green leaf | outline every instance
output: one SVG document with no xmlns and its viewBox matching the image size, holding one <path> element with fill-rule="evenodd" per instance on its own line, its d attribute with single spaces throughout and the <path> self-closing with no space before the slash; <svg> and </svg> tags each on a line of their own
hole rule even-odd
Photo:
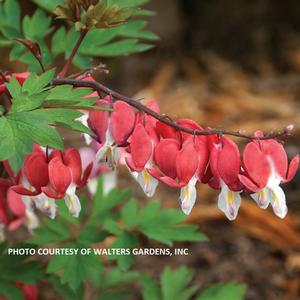
<svg viewBox="0 0 300 300">
<path fill-rule="evenodd" d="M 48 228 L 49 229 L 54 232 L 60 236 L 65 238 L 66 239 L 70 237 L 70 233 L 68 228 L 66 224 L 57 220 L 53 220 L 47 219 L 46 221 L 45 219 L 45 224 Z"/>
<path fill-rule="evenodd" d="M 12 300 L 23 300 L 23 294 L 20 288 L 10 283 L 6 282 L 0 282 L 0 295 L 5 296 L 7 299 Z"/>
<path fill-rule="evenodd" d="M 229 282 L 231 283 L 221 284 L 216 284 L 211 286 L 203 291 L 197 298 L 197 300 L 221 300 L 225 299 L 236 300 L 240 300 L 244 299 L 245 294 L 246 290 L 246 286 L 244 284 L 240 284 L 233 282 Z"/>
<path fill-rule="evenodd" d="M 132 199 L 130 201 L 125 204 L 121 211 L 121 217 L 124 223 L 126 228 L 129 229 L 137 224 L 137 214 L 138 206 L 136 200 Z"/>
<path fill-rule="evenodd" d="M 187 288 L 191 281 L 193 276 L 194 272 L 187 268 L 183 267 L 175 270 L 168 269 L 170 268 L 165 268 L 161 276 L 161 280 L 162 292 L 163 300 L 171 300 L 175 299 L 180 300 L 189 300 L 195 292 L 197 288 L 193 287 Z"/>
<path fill-rule="evenodd" d="M 70 234 L 69 230 L 67 226 L 63 221 L 58 219 L 52 220 L 48 219 L 47 221 L 46 219 L 44 225 L 39 227 L 34 231 L 34 235 L 27 240 L 28 243 L 40 245 L 38 244 L 48 244 L 52 243 L 66 240 L 70 238 Z"/>
<path fill-rule="evenodd" d="M 108 234 L 106 231 L 100 230 L 96 227 L 88 225 L 81 229 L 81 230 L 77 238 L 77 241 L 81 243 L 89 245 L 90 244 L 102 242 L 108 235 Z"/>
<path fill-rule="evenodd" d="M 123 233 L 123 232 L 120 227 L 118 223 L 115 221 L 111 219 L 107 219 L 105 223 L 104 224 L 104 228 L 111 233 L 117 235 L 122 235 Z"/>
<path fill-rule="evenodd" d="M 32 95 L 40 93 L 45 90 L 45 89 L 52 80 L 53 79 L 55 74 L 55 70 L 53 69 L 44 73 L 40 76 L 38 76 L 34 73 L 31 73 L 30 75 L 25 81 L 22 87 L 22 92 L 26 92 L 30 95 Z"/>
<path fill-rule="evenodd" d="M 131 249 L 136 246 L 138 241 L 136 236 L 132 233 L 128 232 L 120 232 L 122 233 L 118 233 L 117 239 L 114 241 L 110 247 L 113 248 L 127 249 Z M 126 255 L 110 255 L 110 259 L 112 259 L 117 260 L 118 266 L 121 270 L 125 271 L 129 269 L 132 265 L 134 262 L 134 257 L 131 252 L 129 253 L 124 254 Z"/>
<path fill-rule="evenodd" d="M 20 6 L 16 0 L 11 0 L 7 1 L 4 1 L 4 3 L 0 4 L 0 30 L 4 37 L 8 39 L 12 39 L 15 38 L 20 37 Z"/>
<path fill-rule="evenodd" d="M 102 56 L 106 57 L 124 55 L 145 51 L 153 47 L 153 45 L 147 43 L 158 40 L 158 36 L 149 31 L 145 30 L 147 23 L 141 20 L 129 20 L 124 24 L 111 28 L 105 28 L 91 29 L 86 36 L 73 60 L 73 64 L 80 68 L 85 68 L 91 66 L 91 59 L 95 56 Z M 69 56 L 75 44 L 79 37 L 79 32 L 73 27 L 68 32 L 62 27 L 55 32 L 52 38 L 51 46 L 53 54 L 56 55 L 63 53 L 67 57 Z M 146 3 L 148 1 L 108 1 L 110 5 L 117 4 L 109 2 L 118 2 L 118 7 L 123 8 L 135 8 Z M 151 11 L 137 9 L 132 11 L 132 14 L 136 16 L 147 16 L 152 15 Z M 138 40 L 144 40 L 143 44 Z M 40 5 L 45 6 L 45 2 Z"/>
<path fill-rule="evenodd" d="M 127 37 L 143 39 L 153 41 L 160 39 L 157 35 L 149 31 L 142 30 L 146 27 L 147 23 L 146 21 L 138 20 L 133 20 L 115 29 L 116 30 L 118 35 Z"/>
<path fill-rule="evenodd" d="M 33 0 L 33 2 L 34 2 L 40 6 L 44 9 L 48 11 L 53 13 L 55 9 L 58 5 L 62 5 L 64 2 L 64 0 L 50 0 L 52 1 L 46 0 Z"/>
<path fill-rule="evenodd" d="M 4 117 L 0 117 L 0 159 L 1 161 L 9 159 L 10 164 L 14 171 L 18 171 L 22 165 L 24 154 L 31 152 L 33 146 L 32 141 L 22 134 L 15 122 L 3 116 Z"/>
<path fill-rule="evenodd" d="M 142 285 L 143 290 L 142 291 L 143 300 L 161 300 L 161 293 L 159 285 L 152 279 L 148 276 L 144 274 L 143 274 L 140 279 L 140 281 Z"/>
<path fill-rule="evenodd" d="M 136 53 L 145 51 L 150 49 L 153 48 L 153 45 L 145 44 L 138 43 L 138 39 L 123 39 L 123 40 L 110 43 L 110 44 L 99 47 L 88 48 L 84 49 L 80 49 L 80 53 L 87 55 L 97 56 L 108 57 L 127 55 L 131 53 Z"/>
<path fill-rule="evenodd" d="M 52 31 L 52 28 L 50 28 L 51 22 L 51 17 L 47 16 L 42 10 L 38 9 L 37 9 L 32 16 L 33 17 L 26 16 L 23 18 L 22 29 L 23 27 L 24 36 L 27 38 L 38 41 L 42 39 Z"/>
<path fill-rule="evenodd" d="M 57 131 L 53 128 L 48 125 L 50 125 L 47 120 L 43 119 L 39 114 L 35 113 L 38 110 L 31 112 L 22 112 L 12 113 L 7 116 L 8 120 L 12 123 L 17 127 L 19 132 L 28 138 L 28 137 L 32 140 L 40 145 L 45 146 L 49 146 L 53 148 L 59 149 L 63 149 L 63 143 L 61 138 Z"/>
<path fill-rule="evenodd" d="M 38 109 L 31 112 L 30 111 L 30 116 L 33 118 L 42 119 L 50 125 L 59 126 L 78 131 L 87 133 L 91 133 L 91 131 L 87 127 L 83 125 L 78 121 L 75 120 L 82 116 L 82 113 L 73 109 L 54 108 L 50 108 L 48 109 Z"/>
<path fill-rule="evenodd" d="M 35 73 L 30 74 L 30 75 L 25 81 L 22 87 L 14 77 L 13 77 L 7 85 L 7 87 L 12 97 L 12 104 L 10 112 L 16 112 L 29 111 L 38 108 L 42 106 L 46 99 L 48 94 L 45 90 L 46 90 L 47 86 L 54 77 L 54 70 L 50 70 L 38 77 Z"/>
<path fill-rule="evenodd" d="M 74 88 L 70 85 L 61 85 L 50 89 L 50 92 L 47 98 L 48 101 L 53 100 L 59 100 L 76 101 L 87 100 L 85 97 L 87 97 L 94 92 L 92 89 L 88 88 Z M 90 97 L 87 99 L 92 99 L 96 101 L 97 97 Z"/>
<path fill-rule="evenodd" d="M 151 17 L 156 15 L 156 12 L 154 12 L 149 10 L 143 9 L 138 9 L 140 10 L 135 10 L 137 11 L 133 13 L 133 16 L 142 16 Z"/>
<path fill-rule="evenodd" d="M 101 176 L 98 178 L 97 191 L 94 197 L 92 212 L 88 221 L 88 224 L 97 225 L 104 223 L 111 215 L 111 210 L 120 204 L 125 202 L 130 199 L 131 193 L 130 189 L 126 189 L 122 191 L 115 189 L 112 190 L 106 195 L 103 194 L 103 184 Z"/>
<path fill-rule="evenodd" d="M 57 276 L 51 276 L 51 278 L 50 280 L 54 287 L 57 292 L 66 300 L 81 300 L 83 299 L 84 291 L 83 285 L 80 286 L 79 289 L 76 290 L 76 292 L 70 289 L 68 285 L 64 285 L 62 284 Z"/>
<path fill-rule="evenodd" d="M 185 220 L 185 215 L 181 211 L 173 209 L 160 209 L 160 205 L 159 202 L 152 202 L 143 208 L 138 215 L 138 229 L 149 238 L 156 240 L 160 242 L 171 246 L 173 241 L 202 241 L 206 240 L 205 235 L 197 230 L 197 226 L 193 225 L 184 225 L 179 223 Z"/>
<path fill-rule="evenodd" d="M 64 52 L 66 48 L 65 42 L 66 43 L 65 39 L 66 37 L 66 30 L 64 27 L 60 27 L 54 34 L 52 38 L 52 43 L 51 41 L 52 47 L 52 52 L 56 55 L 63 53 L 65 53 Z"/>
<path fill-rule="evenodd" d="M 119 287 L 123 285 L 127 285 L 130 283 L 136 282 L 135 281 L 139 275 L 137 272 L 131 272 L 129 271 L 123 272 L 117 268 L 114 268 L 108 272 L 105 277 L 101 283 L 101 289 L 109 289 Z"/>
<path fill-rule="evenodd" d="M 44 40 L 46 36 L 52 32 L 51 23 L 51 17 L 48 17 L 41 9 L 37 9 L 31 17 L 25 16 L 22 21 L 22 27 L 20 24 L 21 18 L 20 7 L 16 0 L 5 0 L 4 4 L 0 4 L 0 30 L 3 36 L 1 36 L 0 44 L 13 46 L 9 57 L 12 60 L 19 60 L 24 63 L 29 65 L 28 70 L 33 71 L 40 71 L 40 66 L 38 62 L 31 52 L 14 40 L 15 38 L 28 39 L 37 42 L 40 47 L 43 63 L 46 68 L 53 60 L 53 56 L 50 52 Z"/>
<path fill-rule="evenodd" d="M 8 255 L 7 250 L 7 245 L 3 244 L 0 251 L 0 270 L 1 268 L 0 277 L 0 283 L 15 283 L 16 281 L 31 285 L 36 283 L 43 275 L 39 263 L 36 261 L 32 261 L 26 260 L 28 256 L 24 255 L 23 256 L 19 255 Z M 26 248 L 28 247 L 24 244 L 13 247 L 16 248 Z M 2 290 L 0 287 L 0 295 Z"/>
<path fill-rule="evenodd" d="M 20 84 L 16 78 L 15 77 L 11 77 L 10 81 L 6 85 L 7 88 L 9 92 L 13 98 L 17 98 L 21 97 L 22 93 L 22 88 Z"/>
<path fill-rule="evenodd" d="M 18 264 L 15 268 L 12 268 L 5 273 L 2 277 L 8 278 L 9 279 L 13 281 L 16 281 L 21 282 L 25 284 L 32 285 L 36 283 L 44 274 L 41 270 L 40 266 L 37 261 L 29 261 L 27 262 L 22 264 Z"/>
<path fill-rule="evenodd" d="M 79 249 L 77 255 L 63 256 L 65 255 L 56 256 L 52 257 L 48 265 L 47 272 L 50 273 L 55 273 L 59 271 L 62 271 L 60 279 L 62 284 L 66 284 L 74 291 L 78 289 L 86 278 L 89 278 L 93 281 L 97 280 L 101 280 L 102 267 L 102 263 L 99 257 L 94 255 L 93 251 L 90 255 L 81 255 L 80 253 L 81 245 L 76 243 L 66 245 L 66 247 Z"/>
</svg>

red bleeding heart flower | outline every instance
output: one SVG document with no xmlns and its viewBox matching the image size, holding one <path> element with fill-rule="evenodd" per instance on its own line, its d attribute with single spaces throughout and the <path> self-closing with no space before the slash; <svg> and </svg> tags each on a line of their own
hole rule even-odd
<svg viewBox="0 0 300 300">
<path fill-rule="evenodd" d="M 233 141 L 226 137 L 210 136 L 210 170 L 213 176 L 208 183 L 213 189 L 221 189 L 218 199 L 218 206 L 225 214 L 229 220 L 233 220 L 236 218 L 241 202 L 240 194 L 242 190 L 242 186 L 239 179 L 240 167 L 241 167 L 239 150 L 237 146 Z"/>
<path fill-rule="evenodd" d="M 13 190 L 14 182 L 9 179 L 0 178 L 0 236 L 0 240 L 4 239 L 4 228 L 6 228 L 10 231 L 13 231 L 17 229 L 22 225 L 26 225 L 29 230 L 31 231 L 38 226 L 38 220 L 31 207 L 27 205 L 24 202 L 21 195 L 17 193 Z"/>
<path fill-rule="evenodd" d="M 252 197 L 262 209 L 266 209 L 271 202 L 275 215 L 283 219 L 287 213 L 287 209 L 285 195 L 279 184 L 290 181 L 294 177 L 299 165 L 299 154 L 293 158 L 288 167 L 288 159 L 282 144 L 281 144 L 275 140 L 268 140 L 252 141 L 246 145 L 243 155 L 243 163 L 245 173 L 239 176 L 241 181 L 250 192 Z M 256 135 L 261 136 L 261 132 L 257 132 Z"/>
<path fill-rule="evenodd" d="M 88 124 L 95 134 L 99 143 L 101 144 L 101 147 L 97 154 L 97 161 L 106 161 L 111 168 L 115 168 L 121 157 L 121 152 L 119 151 L 119 147 L 127 146 L 127 141 L 133 131 L 135 123 L 135 113 L 129 105 L 121 101 L 116 101 L 113 105 L 113 112 L 101 111 L 91 111 L 89 114 Z M 108 96 L 107 98 L 98 100 L 96 104 L 103 107 L 110 107 L 110 100 Z"/>
<path fill-rule="evenodd" d="M 55 150 L 51 153 L 50 157 L 50 161 L 48 166 L 49 178 L 49 185 L 41 189 L 48 197 L 56 199 L 64 198 L 66 204 L 72 216 L 78 217 L 81 209 L 80 201 L 76 193 L 76 189 L 85 185 L 92 169 L 94 163 L 90 163 L 86 168 L 82 175 L 82 164 L 80 154 L 75 148 L 71 148 L 66 151 L 61 151 Z"/>
<path fill-rule="evenodd" d="M 155 146 L 158 142 L 158 137 L 156 131 L 155 132 L 157 120 L 150 116 L 138 112 L 136 119 L 136 123 L 135 128 L 129 140 L 130 144 L 129 153 L 126 158 L 126 163 L 130 170 L 133 176 L 139 184 L 143 190 L 147 197 L 151 197 L 153 196 L 159 182 L 148 173 L 147 168 L 151 168 L 154 164 L 153 159 L 153 155 Z M 147 103 L 146 106 L 153 109 L 154 111 L 159 112 L 157 102 L 153 100 Z"/>
<path fill-rule="evenodd" d="M 57 207 L 53 198 L 49 198 L 46 194 L 44 194 L 43 190 L 49 183 L 49 170 L 48 172 L 49 163 L 47 159 L 46 154 L 38 145 L 34 145 L 34 149 L 32 153 L 26 155 L 25 158 L 22 170 L 22 175 L 20 179 L 20 183 L 13 187 L 14 191 L 22 195 L 23 202 L 27 204 L 27 206 L 34 206 L 40 210 L 45 213 L 51 218 L 55 218 L 56 214 Z"/>
<path fill-rule="evenodd" d="M 22 200 L 20 195 L 14 192 L 10 187 L 14 184 L 8 180 L 0 178 L 0 222 L 5 225 L 6 229 L 13 231 L 20 227 L 23 223 L 26 217 L 26 208 Z"/>
<path fill-rule="evenodd" d="M 189 137 L 181 146 L 179 141 L 175 139 L 162 139 L 155 148 L 154 155 L 154 160 L 159 170 L 149 167 L 148 172 L 154 177 L 168 185 L 181 189 L 180 198 L 182 209 L 186 214 L 189 214 L 196 200 L 196 190 L 195 185 L 198 179 L 200 160 L 205 160 L 205 157 L 201 156 L 193 137 Z"/>
<path fill-rule="evenodd" d="M 23 201 L 28 202 L 49 215 L 49 217 L 54 218 L 56 214 L 57 207 L 54 200 L 64 198 L 66 204 L 71 214 L 76 217 L 78 216 L 81 209 L 80 203 L 75 190 L 85 185 L 92 169 L 93 163 L 88 164 L 83 172 L 82 169 L 82 161 L 79 153 L 76 149 L 72 148 L 65 151 L 60 151 L 56 150 L 52 151 L 48 159 L 45 152 L 37 146 L 31 154 L 26 156 L 23 167 L 23 175 L 21 179 L 21 183 L 14 186 L 12 190 L 23 196 Z"/>
</svg>

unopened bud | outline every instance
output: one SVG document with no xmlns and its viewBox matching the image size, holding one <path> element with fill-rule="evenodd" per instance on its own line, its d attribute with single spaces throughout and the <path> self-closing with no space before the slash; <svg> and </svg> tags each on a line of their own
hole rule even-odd
<svg viewBox="0 0 300 300">
<path fill-rule="evenodd" d="M 291 124 L 287 126 L 286 127 L 284 133 L 286 135 L 290 135 L 294 128 L 294 126 L 295 125 Z"/>
</svg>

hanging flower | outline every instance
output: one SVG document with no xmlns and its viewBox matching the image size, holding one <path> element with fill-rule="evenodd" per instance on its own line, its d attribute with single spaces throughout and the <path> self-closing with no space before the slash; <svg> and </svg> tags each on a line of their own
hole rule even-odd
<svg viewBox="0 0 300 300">
<path fill-rule="evenodd" d="M 76 189 L 85 185 L 92 169 L 93 164 L 91 163 L 88 165 L 82 175 L 82 164 L 79 152 L 75 148 L 71 148 L 66 151 L 62 151 L 54 150 L 50 156 L 50 160 L 48 168 L 49 174 L 49 185 L 42 188 L 43 191 L 48 197 L 56 199 L 64 198 L 66 204 L 68 208 L 71 215 L 78 218 L 81 208 L 80 202 L 76 193 Z"/>
<path fill-rule="evenodd" d="M 210 186 L 215 189 L 221 189 L 218 199 L 218 208 L 223 211 L 229 220 L 233 220 L 236 218 L 241 202 L 241 198 L 240 194 L 242 191 L 242 185 L 239 180 L 240 166 L 240 155 L 238 147 L 233 141 L 226 137 L 222 137 L 210 136 L 210 170 L 213 175 L 209 182 Z"/>
<path fill-rule="evenodd" d="M 274 212 L 279 218 L 284 218 L 287 213 L 286 199 L 283 189 L 278 185 L 290 181 L 294 177 L 299 165 L 299 155 L 294 157 L 288 167 L 288 161 L 287 156 L 282 144 L 281 144 L 275 140 L 269 139 L 271 140 L 252 141 L 246 145 L 243 155 L 244 174 L 239 176 L 241 181 L 250 192 L 252 197 L 262 209 L 266 209 L 271 202 Z M 256 135 L 261 136 L 259 132 Z"/>
<path fill-rule="evenodd" d="M 37 227 L 38 227 L 39 223 L 38 219 L 35 214 L 31 206 L 27 206 L 22 200 L 22 196 L 15 192 L 12 188 L 14 183 L 8 179 L 0 178 L 0 213 L 1 233 L 3 239 L 3 232 L 5 227 L 10 231 L 14 231 L 24 224 L 30 232 Z"/>
<path fill-rule="evenodd" d="M 126 157 L 126 163 L 130 170 L 133 176 L 139 184 L 143 190 L 147 197 L 152 197 L 155 192 L 158 185 L 158 180 L 152 177 L 149 173 L 147 169 L 154 166 L 153 158 L 154 148 L 158 142 L 158 138 L 157 134 L 156 129 L 157 120 L 152 117 L 152 116 L 139 112 L 136 117 L 136 123 L 135 128 L 129 140 L 130 144 L 128 151 L 129 153 Z M 146 103 L 146 106 L 159 114 L 159 108 L 157 103 L 154 99 Z"/>
<path fill-rule="evenodd" d="M 90 127 L 96 135 L 97 139 L 101 146 L 96 156 L 96 160 L 107 163 L 110 168 L 115 168 L 117 165 L 121 157 L 121 152 L 119 148 L 127 145 L 127 140 L 133 131 L 135 123 L 135 115 L 131 107 L 127 104 L 121 101 L 116 101 L 113 105 L 113 112 L 101 111 L 90 111 L 88 123 Z M 98 100 L 96 104 L 103 107 L 109 107 L 110 105 L 108 96 L 107 98 Z"/>
<path fill-rule="evenodd" d="M 24 196 L 24 202 L 35 206 L 39 209 L 47 213 L 49 217 L 54 218 L 56 214 L 56 208 L 55 199 L 59 199 L 64 198 L 66 204 L 70 212 L 74 217 L 78 217 L 81 207 L 80 202 L 76 194 L 76 189 L 85 185 L 92 169 L 93 164 L 91 163 L 87 166 L 82 175 L 82 164 L 79 152 L 73 148 L 64 151 L 53 150 L 47 160 L 46 154 L 41 149 L 37 149 L 26 157 L 23 168 L 23 176 L 21 184 L 15 185 L 12 190 Z"/>
<path fill-rule="evenodd" d="M 26 155 L 23 166 L 23 170 L 20 184 L 13 187 L 14 191 L 22 195 L 22 199 L 26 206 L 36 207 L 38 209 L 47 214 L 50 218 L 54 219 L 56 215 L 57 207 L 55 203 L 55 199 L 49 197 L 41 190 L 49 184 L 49 175 L 48 166 L 49 162 L 47 160 L 46 153 L 39 146 L 35 145 L 32 153 Z"/>
<path fill-rule="evenodd" d="M 180 200 L 182 209 L 184 213 L 189 214 L 196 200 L 196 190 L 195 185 L 198 179 L 199 158 L 199 154 L 195 145 L 193 137 L 191 137 L 185 141 L 181 147 L 179 141 L 175 139 L 162 139 L 155 148 L 154 155 L 154 160 L 159 170 L 149 167 L 148 172 L 154 177 L 168 185 L 173 187 L 180 188 Z"/>
</svg>

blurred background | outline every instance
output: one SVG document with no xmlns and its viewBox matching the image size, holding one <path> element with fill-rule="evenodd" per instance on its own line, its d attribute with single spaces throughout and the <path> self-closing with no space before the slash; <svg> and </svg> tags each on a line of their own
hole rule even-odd
<svg viewBox="0 0 300 300">
<path fill-rule="evenodd" d="M 145 53 L 119 58 L 102 60 L 110 71 L 110 75 L 100 74 L 97 78 L 112 88 L 129 96 L 137 95 L 144 98 L 154 98 L 159 102 L 162 112 L 175 119 L 182 117 L 191 118 L 203 125 L 244 131 L 249 133 L 259 129 L 267 131 L 280 129 L 290 124 L 296 125 L 293 136 L 289 138 L 286 148 L 290 157 L 300 152 L 300 3 L 292 0 L 280 1 L 272 0 L 218 0 L 204 1 L 182 0 L 151 0 L 148 8 L 157 12 L 156 16 L 150 18 L 149 29 L 161 37 L 155 48 Z M 288 216 L 283 220 L 276 218 L 270 210 L 261 210 L 248 198 L 244 197 L 238 218 L 233 222 L 228 221 L 216 206 L 217 191 L 213 191 L 202 185 L 198 185 L 198 196 L 197 203 L 187 222 L 199 224 L 200 229 L 210 238 L 207 243 L 176 244 L 176 247 L 189 247 L 189 255 L 173 257 L 138 257 L 137 268 L 156 276 L 164 265 L 178 267 L 184 264 L 197 270 L 196 282 L 204 288 L 212 283 L 234 280 L 248 284 L 247 299 L 300 299 L 300 174 L 290 183 L 285 185 L 289 210 Z M 155 197 L 167 207 L 179 207 L 177 191 L 161 184 Z M 148 201 L 126 171 L 122 170 L 119 175 L 119 187 L 132 186 L 136 197 L 142 202 Z M 72 145 L 80 143 L 78 135 L 67 135 L 65 140 Z M 20 1 L 30 13 L 35 7 L 30 1 Z M 238 140 L 242 150 L 245 141 Z M 15 65 L 16 70 L 21 66 Z"/>
</svg>

